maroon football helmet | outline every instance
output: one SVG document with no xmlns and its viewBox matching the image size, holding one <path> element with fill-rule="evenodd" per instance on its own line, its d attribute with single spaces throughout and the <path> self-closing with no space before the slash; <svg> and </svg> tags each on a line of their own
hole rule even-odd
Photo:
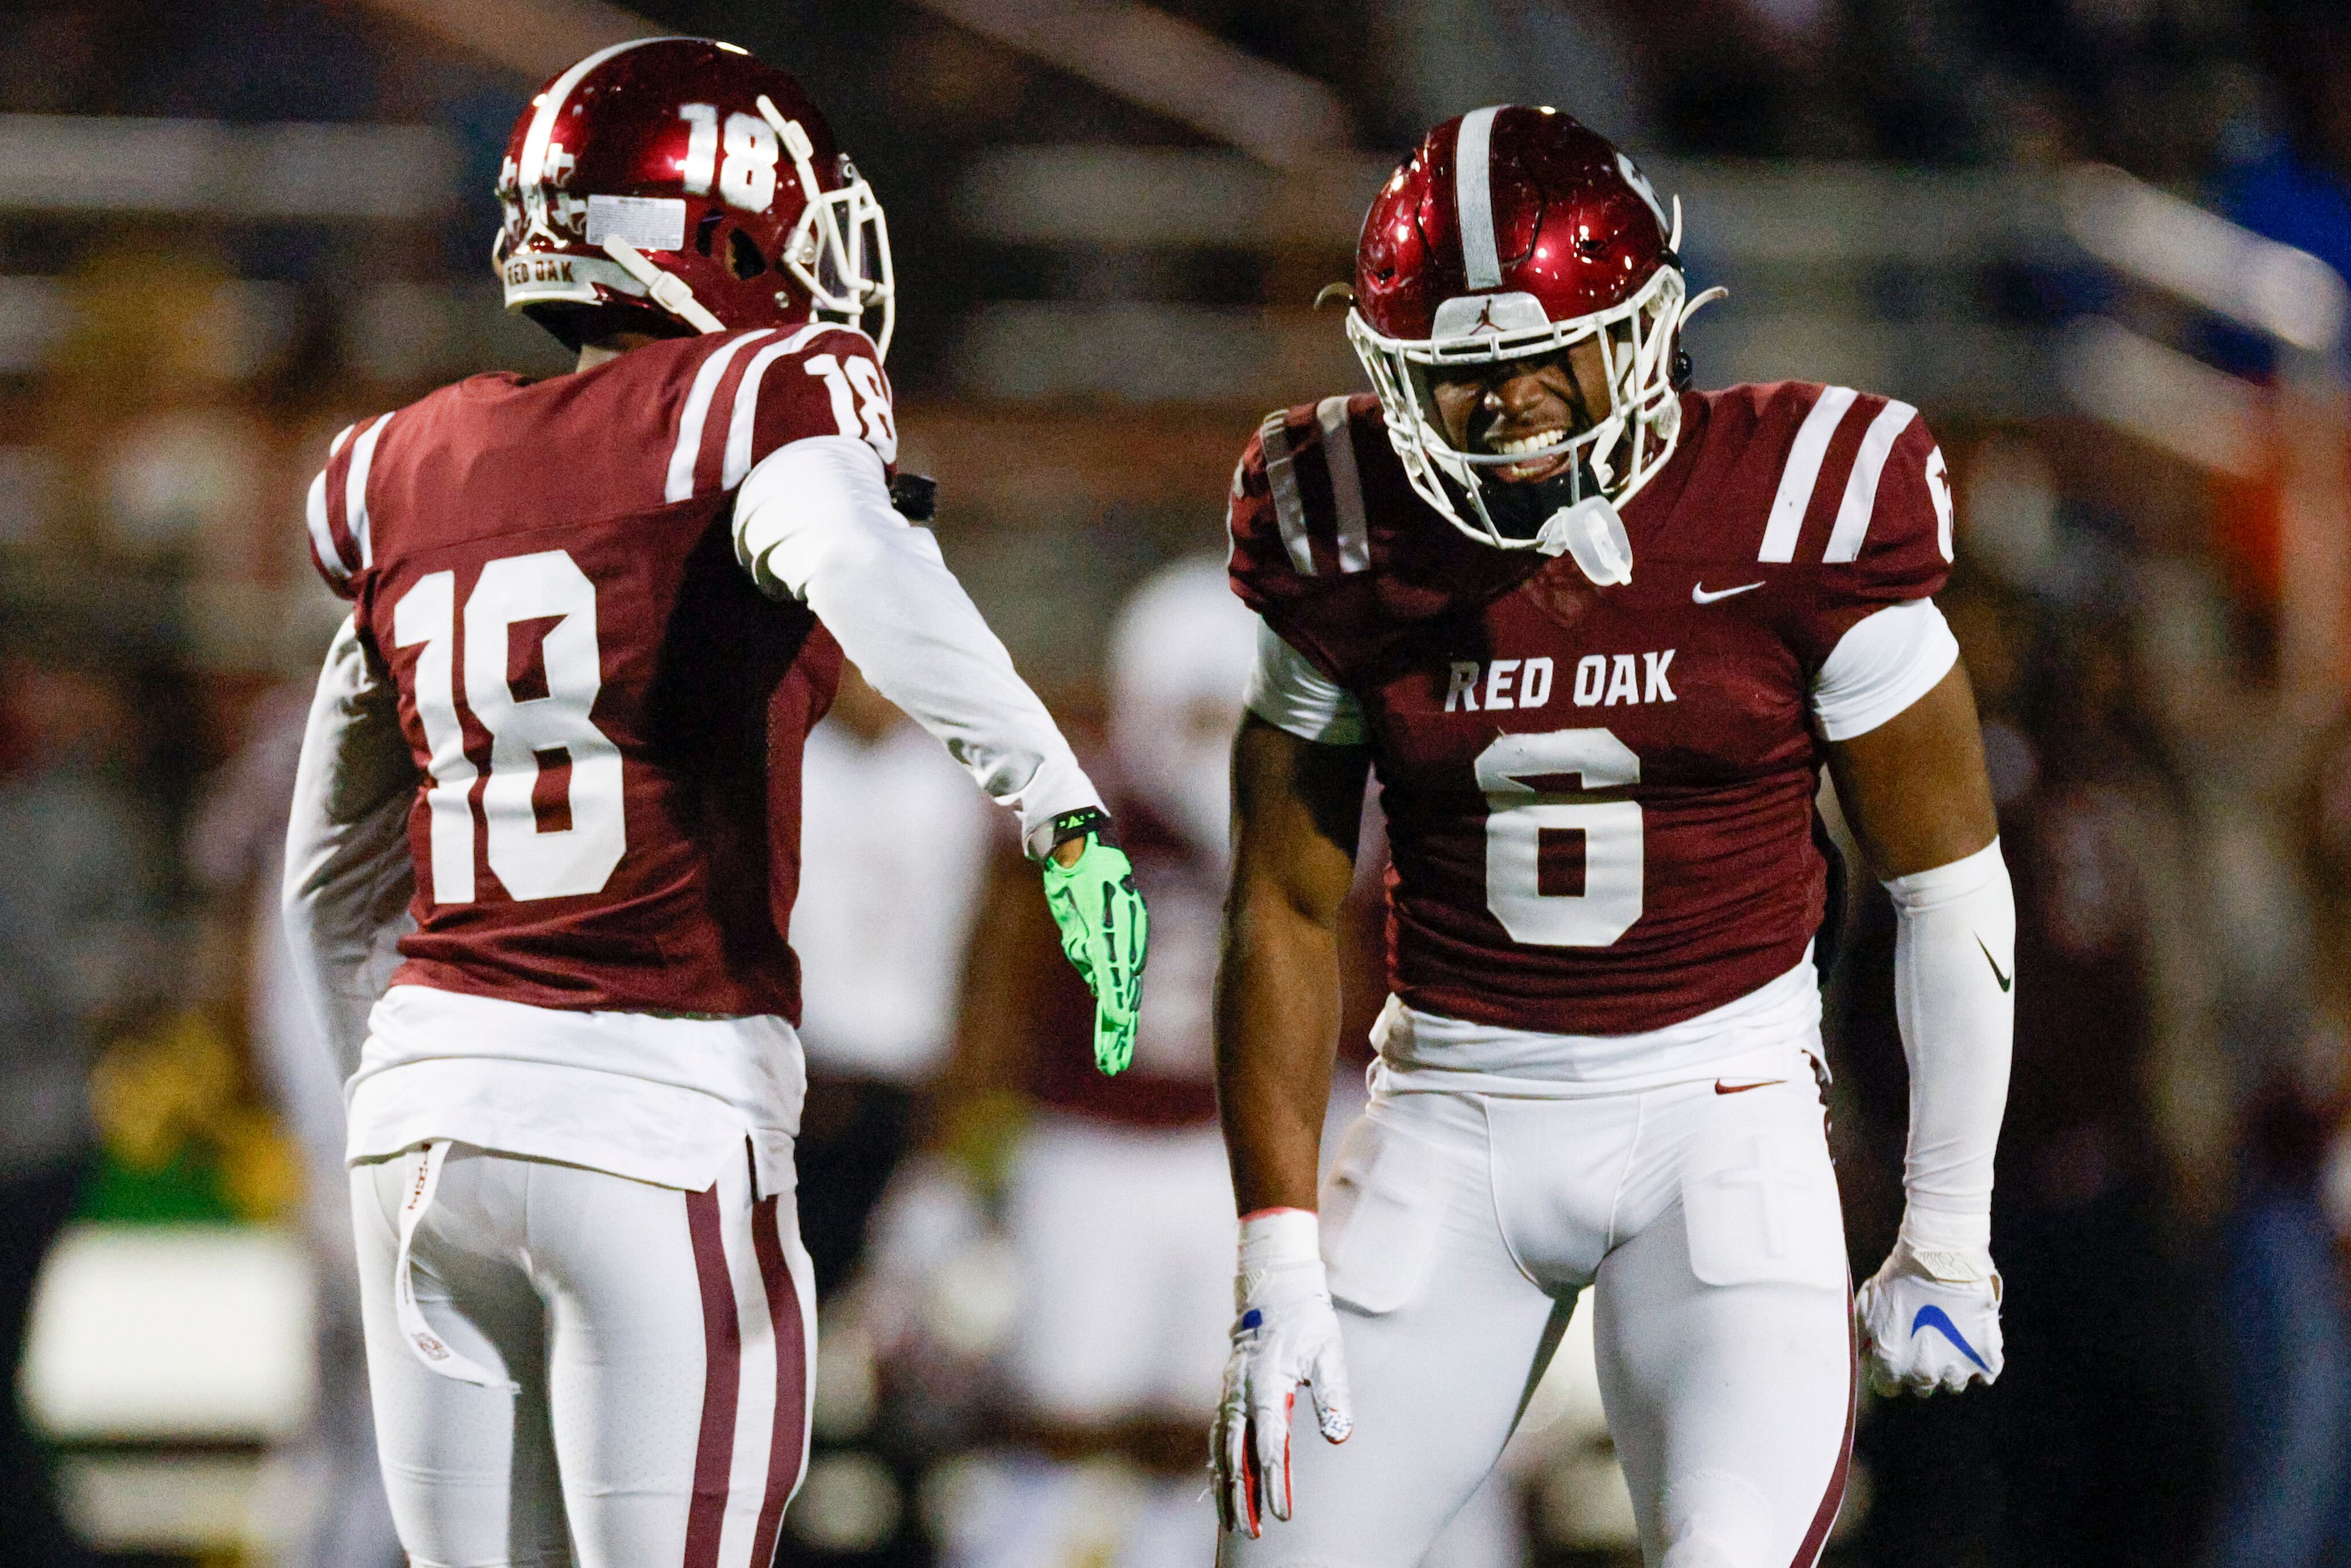
<svg viewBox="0 0 2351 1568">
<path fill-rule="evenodd" d="M 1679 201 L 1669 218 L 1646 176 L 1611 142 L 1552 108 L 1482 108 L 1432 129 L 1374 198 L 1361 235 L 1348 334 L 1384 407 L 1391 438 L 1418 494 L 1475 539 L 1501 548 L 1541 548 L 1555 555 L 1593 527 L 1622 544 L 1613 508 L 1630 497 L 1667 462 L 1679 432 L 1677 364 L 1682 323 L 1719 290 L 1688 299 L 1678 256 Z M 1599 340 L 1613 404 L 1592 427 L 1538 451 L 1495 455 L 1456 450 L 1437 418 L 1429 381 L 1447 368 L 1557 355 L 1587 337 Z M 1552 520 L 1505 528 L 1501 490 L 1483 471 L 1570 453 Z M 1598 558 L 1576 557 L 1597 578 L 1622 580 L 1604 547 Z"/>
<path fill-rule="evenodd" d="M 494 252 L 508 309 L 523 310 L 572 347 L 618 330 L 697 331 L 794 324 L 818 317 L 863 328 L 868 312 L 880 311 L 876 345 L 886 351 L 894 320 L 893 279 L 883 209 L 797 81 L 733 45 L 695 37 L 638 39 L 598 51 L 554 78 L 532 100 L 512 130 L 497 190 L 505 218 Z"/>
</svg>

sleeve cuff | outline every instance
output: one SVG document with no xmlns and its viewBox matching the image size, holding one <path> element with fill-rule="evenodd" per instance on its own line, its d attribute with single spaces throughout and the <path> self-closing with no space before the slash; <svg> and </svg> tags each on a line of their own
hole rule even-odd
<svg viewBox="0 0 2351 1568">
<path fill-rule="evenodd" d="M 1353 695 L 1321 673 L 1260 619 L 1258 628 L 1258 655 L 1246 689 L 1245 705 L 1249 711 L 1283 731 L 1312 742 L 1330 745 L 1358 745 L 1367 737 L 1362 707 Z"/>
<path fill-rule="evenodd" d="M 1903 712 L 1938 684 L 1958 661 L 1959 647 L 1933 601 L 1920 598 L 1873 612 L 1846 631 L 1817 674 L 1811 700 L 1823 736 L 1832 742 L 1846 740 L 1873 730 Z"/>
<path fill-rule="evenodd" d="M 1089 809 L 1108 810 L 1096 789 L 1072 756 L 1047 758 L 1012 804 L 1019 818 L 1023 846 L 1031 858 L 1041 858 L 1050 851 L 1054 821 L 1065 813 Z"/>
</svg>

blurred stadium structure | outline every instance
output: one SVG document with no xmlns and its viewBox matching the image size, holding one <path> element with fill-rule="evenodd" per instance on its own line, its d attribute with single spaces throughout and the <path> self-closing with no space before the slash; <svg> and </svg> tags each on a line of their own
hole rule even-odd
<svg viewBox="0 0 2351 1568">
<path fill-rule="evenodd" d="M 20 1385 L 75 1530 L 107 1554 L 362 1563 L 370 1536 L 318 1548 L 314 1505 L 350 1483 L 349 1346 L 337 1351 L 333 1094 L 300 1079 L 273 959 L 266 849 L 286 714 L 339 612 L 303 564 L 298 496 L 335 428 L 474 369 L 564 370 L 553 342 L 496 308 L 488 192 L 507 124 L 535 82 L 597 46 L 653 30 L 726 36 L 801 75 L 889 204 L 906 298 L 895 361 L 908 466 L 941 479 L 943 549 L 1058 710 L 1102 740 L 1104 640 L 1124 593 L 1166 560 L 1217 548 L 1229 465 L 1263 410 L 1359 384 L 1336 319 L 1310 303 L 1347 261 L 1367 198 L 1418 125 L 1499 98 L 1556 102 L 1626 141 L 1687 213 L 1691 274 L 1733 292 L 1693 333 L 1701 382 L 1801 377 L 1885 391 L 1924 408 L 1955 460 L 1963 566 L 1945 605 L 1975 673 L 2022 908 L 2018 1069 L 1998 1220 L 2011 1312 L 2010 1378 L 1957 1405 L 1876 1406 L 1861 1440 L 1868 1480 L 1834 1548 L 1844 1563 L 2318 1563 L 2351 1547 L 2351 1316 L 2334 1265 L 2351 1231 L 2346 1026 L 2351 1023 L 2351 531 L 2346 267 L 2351 267 L 2351 27 L 2319 0 L 1714 0 L 1663 8 L 1602 1 L 880 0 L 862 7 L 684 0 L 632 13 L 592 0 L 235 0 L 193 8 L 112 0 L 17 0 L 0 71 L 0 1291 L 21 1296 L 56 1225 Z M 795 1562 L 917 1563 L 974 1494 L 970 1455 L 1008 1440 L 985 1376 L 877 1365 L 869 1324 L 829 1306 L 816 1468 L 792 1521 Z M 1879 907 L 1857 892 L 1850 953 L 1832 988 L 1839 1145 L 1856 1259 L 1891 1236 L 1904 1116 Z M 1607 1562 L 1627 1539 L 1595 1402 L 1570 1361 L 1512 1460 L 1531 1561 Z M 843 1268 L 946 1044 L 934 1030 L 873 1074 L 841 1065 L 851 1185 Z M 937 1334 L 985 1356 L 1019 1307 L 1011 1254 L 973 1244 L 946 1276 Z M 0 1562 L 78 1562 L 17 1493 L 0 1497 Z M 1137 1506 L 1135 1471 L 1111 1458 L 1086 1473 L 1105 1540 Z"/>
</svg>

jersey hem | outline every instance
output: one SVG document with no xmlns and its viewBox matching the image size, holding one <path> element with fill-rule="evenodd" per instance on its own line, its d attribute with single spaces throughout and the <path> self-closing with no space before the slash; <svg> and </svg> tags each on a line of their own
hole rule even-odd
<svg viewBox="0 0 2351 1568">
<path fill-rule="evenodd" d="M 1510 1097 L 1564 1098 L 1642 1092 L 1704 1079 L 1755 1077 L 1784 1068 L 1789 1049 L 1821 1056 L 1821 1001 L 1810 944 L 1796 966 L 1731 1002 L 1663 1028 L 1631 1033 L 1583 1035 L 1530 1030 L 1481 1023 L 1415 1009 L 1392 994 L 1371 1034 L 1378 1056 L 1370 1077 L 1375 1092 L 1474 1092 Z"/>
</svg>

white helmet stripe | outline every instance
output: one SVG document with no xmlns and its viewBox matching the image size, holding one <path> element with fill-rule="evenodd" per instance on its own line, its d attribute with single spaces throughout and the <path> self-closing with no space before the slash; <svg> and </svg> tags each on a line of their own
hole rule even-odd
<svg viewBox="0 0 2351 1568">
<path fill-rule="evenodd" d="M 559 115 L 570 92 L 590 71 L 615 55 L 652 42 L 673 40 L 651 37 L 628 40 L 601 49 L 577 62 L 554 81 L 543 95 L 526 137 L 519 158 L 517 178 L 519 185 L 526 190 L 543 180 L 545 156 Z"/>
<path fill-rule="evenodd" d="M 1458 215 L 1468 288 L 1475 291 L 1499 287 L 1501 278 L 1494 225 L 1490 175 L 1490 139 L 1492 124 L 1500 106 L 1480 108 L 1464 115 L 1458 134 L 1455 165 Z"/>
</svg>

